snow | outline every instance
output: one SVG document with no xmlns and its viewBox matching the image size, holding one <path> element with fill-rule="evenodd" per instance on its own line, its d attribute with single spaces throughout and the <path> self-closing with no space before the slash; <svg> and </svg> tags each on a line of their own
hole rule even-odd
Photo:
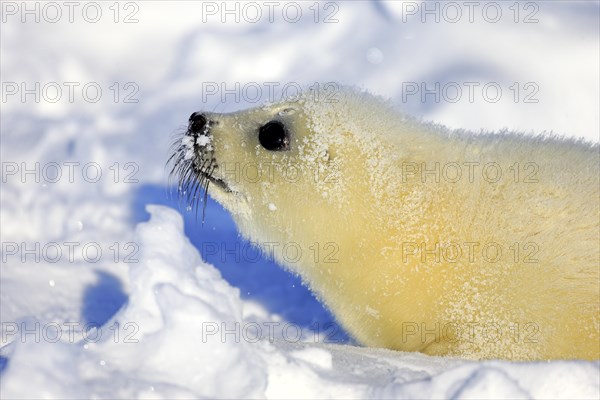
<svg viewBox="0 0 600 400">
<path fill-rule="evenodd" d="M 600 398 L 600 363 L 577 360 L 522 363 L 494 360 L 478 362 L 358 347 L 296 277 L 280 269 L 270 258 L 239 238 L 229 215 L 211 200 L 206 206 L 206 222 L 170 196 L 165 164 L 174 133 L 184 128 L 192 111 L 227 112 L 278 100 L 296 87 L 334 81 L 363 87 L 390 99 L 407 113 L 455 128 L 546 132 L 598 142 L 600 98 L 597 2 L 520 2 L 520 20 L 537 8 L 535 23 L 514 23 L 513 2 L 501 3 L 504 17 L 497 24 L 484 21 L 477 7 L 473 24 L 466 19 L 466 7 L 460 22 L 448 22 L 450 8 L 438 24 L 423 12 L 423 3 L 406 1 L 320 3 L 318 21 L 333 15 L 337 23 L 314 22 L 313 2 L 301 3 L 303 18 L 296 22 L 286 21 L 277 7 L 270 23 L 266 6 L 259 22 L 248 22 L 252 5 L 238 23 L 206 8 L 222 2 L 146 2 L 122 3 L 117 24 L 111 3 L 101 3 L 103 19 L 96 23 L 86 22 L 79 5 L 68 22 L 68 8 L 61 2 L 62 20 L 53 23 L 51 9 L 38 2 L 40 23 L 29 13 L 21 23 L 21 2 L 3 2 L 0 41 L 2 80 L 1 138 L 2 144 L 0 311 L 2 330 L 0 354 L 0 398 Z M 489 83 L 499 84 L 504 95 L 496 102 L 484 101 L 480 88 Z M 442 100 L 416 92 L 424 81 L 428 90 L 440 82 Z M 459 101 L 446 101 L 457 86 L 464 92 Z M 476 82 L 473 101 L 467 95 L 469 82 Z M 27 93 L 38 83 L 40 100 Z M 91 101 L 98 85 L 103 93 L 97 102 Z M 60 100 L 53 101 L 57 86 L 63 91 Z M 123 23 L 132 12 L 137 22 Z M 524 102 L 528 94 L 538 102 Z"/>
<path fill-rule="evenodd" d="M 197 144 L 202 147 L 207 145 L 211 143 L 212 139 L 211 137 L 207 136 L 199 136 L 196 141 Z"/>
</svg>

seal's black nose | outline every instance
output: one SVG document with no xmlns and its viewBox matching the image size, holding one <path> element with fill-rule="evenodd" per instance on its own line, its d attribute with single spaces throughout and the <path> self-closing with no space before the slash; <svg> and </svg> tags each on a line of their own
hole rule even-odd
<svg viewBox="0 0 600 400">
<path fill-rule="evenodd" d="M 194 133 L 201 133 L 204 129 L 207 122 L 206 117 L 200 112 L 196 112 L 192 113 L 189 119 L 189 130 Z"/>
</svg>

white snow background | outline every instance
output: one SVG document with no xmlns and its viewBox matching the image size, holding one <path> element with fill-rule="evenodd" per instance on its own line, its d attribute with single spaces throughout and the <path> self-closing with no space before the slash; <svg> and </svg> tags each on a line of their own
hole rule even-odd
<svg viewBox="0 0 600 400">
<path fill-rule="evenodd" d="M 333 81 L 358 86 L 392 99 L 405 112 L 455 128 L 544 132 L 599 142 L 599 5 L 597 1 L 480 2 L 464 3 L 385 1 L 267 3 L 226 3 L 239 14 L 222 14 L 223 3 L 192 1 L 75 2 L 71 17 L 64 2 L 1 2 L 0 48 L 2 92 L 1 113 L 1 310 L 0 398 L 589 398 L 600 399 L 600 363 L 574 360 L 530 363 L 498 361 L 479 362 L 360 347 L 353 343 L 298 279 L 255 252 L 238 235 L 228 214 L 209 199 L 205 223 L 170 197 L 165 166 L 173 132 L 183 128 L 194 110 L 234 111 L 281 98 L 281 89 Z M 414 83 L 447 90 L 439 101 L 410 93 Z M 216 86 L 230 91 L 224 100 L 207 90 Z M 467 82 L 474 82 L 473 98 L 469 100 Z M 494 87 L 501 87 L 501 96 L 493 103 Z M 424 10 L 439 10 L 439 21 Z M 278 82 L 275 99 L 267 90 Z M 457 86 L 463 89 L 462 97 L 455 99 Z M 297 22 L 295 5 L 303 11 Z"/>
</svg>

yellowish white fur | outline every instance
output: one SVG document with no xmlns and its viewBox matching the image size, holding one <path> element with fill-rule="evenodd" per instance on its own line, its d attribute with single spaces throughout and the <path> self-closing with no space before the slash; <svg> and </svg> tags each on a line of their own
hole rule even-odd
<svg viewBox="0 0 600 400">
<path fill-rule="evenodd" d="M 229 114 L 205 114 L 212 122 L 210 134 L 218 168 L 214 174 L 235 190 L 231 194 L 212 184 L 208 192 L 232 213 L 242 234 L 254 242 L 267 244 L 282 265 L 299 274 L 357 341 L 368 346 L 472 358 L 496 358 L 522 360 L 577 358 L 600 359 L 600 240 L 599 145 L 549 137 L 512 134 L 479 134 L 452 131 L 407 117 L 379 98 L 351 89 L 343 89 L 331 102 L 317 92 L 306 92 L 300 99 Z M 258 142 L 258 128 L 276 118 L 290 130 L 290 151 L 267 151 Z"/>
</svg>

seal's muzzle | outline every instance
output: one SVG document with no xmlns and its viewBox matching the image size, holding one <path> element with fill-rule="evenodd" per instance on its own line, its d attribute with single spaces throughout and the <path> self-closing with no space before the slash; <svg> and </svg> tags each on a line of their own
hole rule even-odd
<svg viewBox="0 0 600 400">
<path fill-rule="evenodd" d="M 188 127 L 182 136 L 176 139 L 172 146 L 172 154 L 168 161 L 173 163 L 171 176 L 178 176 L 178 192 L 180 196 L 186 198 L 189 205 L 197 209 L 198 202 L 203 202 L 203 223 L 209 184 L 214 184 L 226 192 L 231 193 L 231 188 L 221 179 L 214 176 L 215 170 L 219 169 L 214 156 L 214 145 L 210 126 L 216 123 L 211 120 L 203 112 L 193 112 L 189 118 Z"/>
</svg>

